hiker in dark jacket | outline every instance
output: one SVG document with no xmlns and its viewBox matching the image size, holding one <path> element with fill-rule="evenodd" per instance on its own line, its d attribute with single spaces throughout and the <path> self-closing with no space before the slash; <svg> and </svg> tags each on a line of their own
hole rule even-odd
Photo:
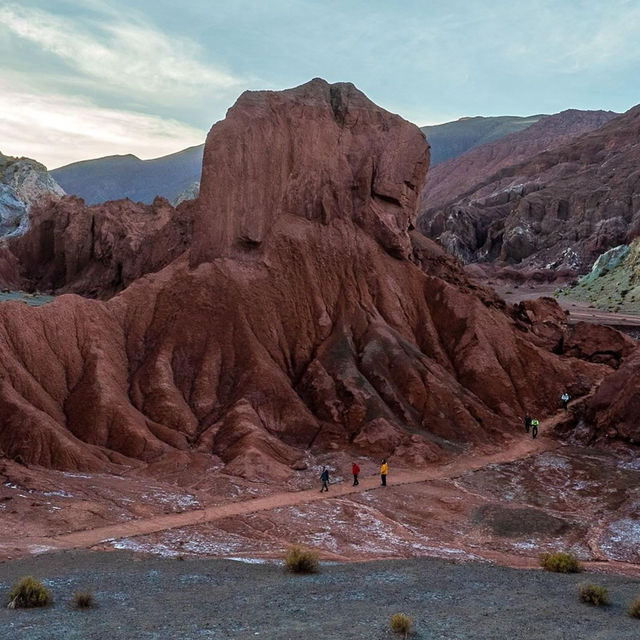
<svg viewBox="0 0 640 640">
<path fill-rule="evenodd" d="M 359 485 L 359 483 L 358 476 L 360 472 L 360 467 L 355 461 L 352 466 L 353 482 L 353 486 L 355 486 Z"/>
<path fill-rule="evenodd" d="M 532 420 L 531 416 L 527 415 L 526 415 L 524 419 L 524 421 L 526 433 L 529 433 L 531 427 L 532 421 Z"/>
<path fill-rule="evenodd" d="M 329 472 L 326 466 L 322 468 L 324 469 L 323 470 L 320 478 L 322 482 L 322 487 L 320 491 L 320 492 L 327 491 L 328 493 Z"/>
</svg>

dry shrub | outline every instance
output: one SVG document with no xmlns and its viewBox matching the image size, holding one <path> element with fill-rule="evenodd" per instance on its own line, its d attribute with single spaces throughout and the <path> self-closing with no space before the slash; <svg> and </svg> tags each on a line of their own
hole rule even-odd
<svg viewBox="0 0 640 640">
<path fill-rule="evenodd" d="M 546 553 L 541 556 L 540 563 L 543 568 L 548 571 L 562 573 L 576 573 L 580 572 L 584 569 L 581 564 L 573 554 L 566 552 L 555 552 L 553 553 Z"/>
<path fill-rule="evenodd" d="M 579 596 L 581 601 L 596 606 L 606 605 L 610 604 L 609 592 L 607 588 L 593 583 L 587 583 L 579 585 Z"/>
<path fill-rule="evenodd" d="M 634 618 L 640 619 L 640 597 L 639 597 L 634 600 L 634 601 L 629 608 L 628 611 L 629 616 L 633 617 Z"/>
<path fill-rule="evenodd" d="M 95 604 L 94 596 L 92 592 L 87 590 L 88 591 L 76 591 L 74 594 L 74 601 L 75 607 L 81 609 L 88 608 L 92 608 Z"/>
<path fill-rule="evenodd" d="M 52 601 L 51 593 L 49 589 L 44 586 L 43 583 L 32 576 L 25 576 L 10 590 L 8 608 L 24 608 L 43 607 L 49 605 Z"/>
<path fill-rule="evenodd" d="M 403 634 L 405 638 L 406 638 L 412 628 L 413 623 L 413 619 L 409 616 L 404 613 L 396 613 L 391 616 L 389 623 L 392 631 L 399 634 Z"/>
<path fill-rule="evenodd" d="M 303 549 L 297 546 L 293 546 L 287 553 L 285 560 L 285 564 L 286 568 L 289 572 L 301 574 L 306 574 L 317 573 L 319 566 L 317 554 L 311 551 Z"/>
</svg>

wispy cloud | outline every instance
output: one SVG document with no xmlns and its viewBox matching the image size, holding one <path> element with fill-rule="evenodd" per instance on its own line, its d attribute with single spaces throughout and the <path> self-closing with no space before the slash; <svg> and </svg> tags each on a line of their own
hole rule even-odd
<svg viewBox="0 0 640 640">
<path fill-rule="evenodd" d="M 83 99 L 54 95 L 40 95 L 16 89 L 8 83 L 0 81 L 0 149 L 4 154 L 31 157 L 53 168 L 81 159 L 106 155 L 132 153 L 142 158 L 161 156 L 204 141 L 205 132 L 179 122 L 154 116 L 113 109 L 100 108 Z"/>
<path fill-rule="evenodd" d="M 639 50 L 635 43 L 638 37 L 640 21 L 640 6 L 636 0 L 613 0 L 606 4 L 591 4 L 586 11 L 584 3 L 568 2 L 560 4 L 551 0 L 545 0 L 536 7 L 535 19 L 526 20 L 530 8 L 523 4 L 513 8 L 513 27 L 507 36 L 496 42 L 504 42 L 503 48 L 497 48 L 504 60 L 528 71 L 535 71 L 548 77 L 553 73 L 561 77 L 567 74 L 582 74 L 586 76 L 601 71 L 613 71 L 640 60 Z"/>
<path fill-rule="evenodd" d="M 126 93 L 134 91 L 141 96 L 151 96 L 170 101 L 200 94 L 204 88 L 223 90 L 237 89 L 242 81 L 230 73 L 200 61 L 198 47 L 184 38 L 172 37 L 128 16 L 126 22 L 110 19 L 99 22 L 68 17 L 63 18 L 42 10 L 9 3 L 0 7 L 0 25 L 10 33 L 35 45 L 43 51 L 55 56 L 86 79 Z"/>
</svg>

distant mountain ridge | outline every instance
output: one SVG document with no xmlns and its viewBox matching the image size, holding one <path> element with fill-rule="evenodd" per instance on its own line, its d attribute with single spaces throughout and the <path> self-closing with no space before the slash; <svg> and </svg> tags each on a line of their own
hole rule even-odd
<svg viewBox="0 0 640 640">
<path fill-rule="evenodd" d="M 51 173 L 67 193 L 80 196 L 88 205 L 126 198 L 150 204 L 157 195 L 165 197 L 175 205 L 186 198 L 197 197 L 200 178 L 204 145 L 198 145 L 169 155 L 149 160 L 142 160 L 133 155 L 117 155 L 77 162 L 55 169 Z M 422 128 L 431 146 L 432 166 L 452 157 L 458 156 L 473 147 L 508 135 L 525 128 L 537 121 L 541 116 L 518 117 L 513 116 L 483 117 L 479 116 Z"/>
<path fill-rule="evenodd" d="M 609 111 L 586 111 L 571 109 L 553 115 L 541 117 L 525 129 L 512 133 L 497 140 L 474 147 L 465 153 L 430 169 L 423 193 L 421 212 L 444 205 L 457 198 L 503 168 L 527 160 L 536 153 L 551 149 L 580 135 L 597 129 L 619 114 Z"/>
<path fill-rule="evenodd" d="M 157 195 L 163 196 L 172 201 L 200 179 L 204 144 L 185 149 L 176 153 L 149 160 L 142 160 L 131 154 L 111 156 L 78 162 L 61 167 L 50 172 L 67 193 L 79 196 L 88 204 L 96 204 L 111 200 L 117 200 L 127 198 L 135 202 L 151 203 Z"/>
<path fill-rule="evenodd" d="M 197 197 L 201 171 L 204 145 L 197 145 L 172 154 L 149 160 L 142 160 L 131 154 L 110 156 L 73 163 L 50 172 L 67 193 L 79 196 L 89 205 L 107 201 L 128 198 L 135 202 L 152 203 L 156 196 L 163 196 L 175 205 L 186 198 Z M 450 123 L 421 127 L 431 147 L 431 168 L 476 148 L 525 130 L 548 116 L 538 114 L 529 116 L 466 117 Z"/>
<path fill-rule="evenodd" d="M 431 146 L 431 167 L 461 155 L 471 149 L 494 141 L 526 129 L 545 116 L 543 114 L 527 116 L 504 116 L 486 117 L 482 116 L 466 117 L 450 122 L 437 125 L 427 126 L 421 128 Z"/>
</svg>

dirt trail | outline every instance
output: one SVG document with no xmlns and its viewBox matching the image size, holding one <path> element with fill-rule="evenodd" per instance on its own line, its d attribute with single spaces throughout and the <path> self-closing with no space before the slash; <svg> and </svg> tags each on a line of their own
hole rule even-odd
<svg viewBox="0 0 640 640">
<path fill-rule="evenodd" d="M 296 506 L 320 500 L 325 500 L 375 489 L 390 491 L 396 486 L 447 478 L 453 479 L 463 474 L 483 468 L 490 464 L 510 462 L 559 447 L 560 443 L 543 435 L 535 440 L 523 434 L 508 447 L 488 454 L 470 454 L 447 464 L 433 466 L 422 471 L 418 470 L 390 472 L 388 488 L 381 488 L 379 476 L 362 478 L 358 486 L 354 487 L 349 484 L 331 485 L 329 493 L 320 493 L 319 489 L 280 493 L 261 498 L 208 507 L 202 509 L 132 521 L 45 538 L 42 543 L 54 549 L 89 548 L 105 541 L 140 536 L 192 525 L 207 523 L 234 516 L 239 516 L 281 507 Z M 541 424 L 543 429 L 550 429 L 556 421 L 555 417 Z"/>
<path fill-rule="evenodd" d="M 535 440 L 525 433 L 514 436 L 511 442 L 500 449 L 495 449 L 490 452 L 473 451 L 450 462 L 431 466 L 423 470 L 391 470 L 388 488 L 381 488 L 379 476 L 363 478 L 356 488 L 349 483 L 331 485 L 329 493 L 320 493 L 319 488 L 301 491 L 287 492 L 180 513 L 157 516 L 44 538 L 37 541 L 45 548 L 52 550 L 65 550 L 94 547 L 108 541 L 147 535 L 184 527 L 204 524 L 236 516 L 241 516 L 283 507 L 289 507 L 340 498 L 372 490 L 393 491 L 394 487 L 438 480 L 452 480 L 494 464 L 515 462 L 533 455 L 561 448 L 563 444 L 549 436 L 557 422 L 564 417 L 565 413 L 561 411 L 541 423 L 541 435 Z M 539 567 L 538 558 L 489 548 L 467 547 L 459 541 L 455 544 L 460 550 L 468 553 L 470 558 L 478 558 L 505 566 L 530 569 Z M 602 560 L 602 553 L 593 553 L 598 560 L 584 563 L 589 570 L 640 577 L 640 566 L 621 562 Z M 337 554 L 323 553 L 324 557 L 337 561 L 350 559 Z M 575 400 L 571 404 L 584 400 L 584 396 Z"/>
</svg>

